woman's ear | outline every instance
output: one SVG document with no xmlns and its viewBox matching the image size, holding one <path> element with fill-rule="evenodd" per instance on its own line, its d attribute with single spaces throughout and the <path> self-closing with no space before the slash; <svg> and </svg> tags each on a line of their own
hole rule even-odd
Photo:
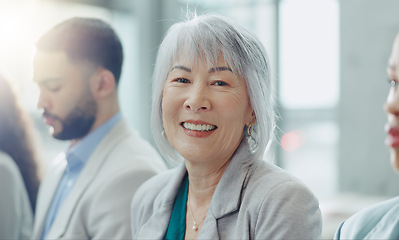
<svg viewBox="0 0 399 240">
<path fill-rule="evenodd" d="M 98 72 L 94 75 L 94 79 L 92 79 L 92 86 L 93 96 L 94 96 L 99 99 L 105 98 L 112 94 L 116 86 L 116 84 L 114 76 L 109 70 L 102 68 L 98 70 Z"/>
<path fill-rule="evenodd" d="M 251 123 L 254 124 L 255 124 L 257 119 L 256 118 L 255 112 L 253 110 L 252 113 L 252 118 Z"/>
<path fill-rule="evenodd" d="M 246 124 L 248 127 L 251 123 L 253 126 L 256 122 L 256 116 L 254 112 L 255 111 L 252 111 L 251 116 L 248 117 L 248 122 Z"/>
</svg>

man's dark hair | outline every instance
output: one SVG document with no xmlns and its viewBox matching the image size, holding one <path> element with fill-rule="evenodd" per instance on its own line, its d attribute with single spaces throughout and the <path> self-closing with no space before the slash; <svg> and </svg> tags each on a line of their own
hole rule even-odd
<svg viewBox="0 0 399 240">
<path fill-rule="evenodd" d="M 121 73 L 123 58 L 123 52 L 122 45 L 118 36 L 111 26 L 107 23 L 99 19 L 75 17 L 58 24 L 41 37 L 36 44 L 37 50 L 42 51 L 65 51 L 66 53 L 72 61 L 86 60 L 97 65 L 105 68 L 112 72 L 115 78 L 116 83 L 118 84 Z"/>
</svg>

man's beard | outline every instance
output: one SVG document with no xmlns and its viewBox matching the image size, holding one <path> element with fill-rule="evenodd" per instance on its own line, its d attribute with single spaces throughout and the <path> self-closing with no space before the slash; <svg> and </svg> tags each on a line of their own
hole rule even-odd
<svg viewBox="0 0 399 240">
<path fill-rule="evenodd" d="M 58 134 L 54 134 L 53 137 L 60 140 L 66 140 L 79 139 L 84 137 L 89 132 L 95 121 L 96 117 L 97 110 L 97 106 L 95 101 L 90 93 L 87 95 L 83 94 L 81 98 L 77 103 L 75 107 L 65 119 L 63 120 L 57 117 L 57 119 L 61 122 L 62 130 Z"/>
</svg>

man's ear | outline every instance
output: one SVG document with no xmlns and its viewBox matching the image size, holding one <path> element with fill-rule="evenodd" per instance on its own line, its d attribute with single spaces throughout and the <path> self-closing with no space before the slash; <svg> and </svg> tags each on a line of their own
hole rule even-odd
<svg viewBox="0 0 399 240">
<path fill-rule="evenodd" d="M 100 99 L 105 98 L 112 94 L 116 86 L 116 84 L 114 76 L 109 70 L 103 68 L 98 70 L 98 71 L 93 77 L 91 86 L 93 94 L 94 97 Z"/>
</svg>

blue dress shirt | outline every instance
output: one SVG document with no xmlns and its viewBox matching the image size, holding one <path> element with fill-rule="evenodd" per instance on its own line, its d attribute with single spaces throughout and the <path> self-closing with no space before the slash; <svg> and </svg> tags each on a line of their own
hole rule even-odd
<svg viewBox="0 0 399 240">
<path fill-rule="evenodd" d="M 47 214 L 43 231 L 42 235 L 42 239 L 45 239 L 59 210 L 76 182 L 79 176 L 87 161 L 93 152 L 101 141 L 106 135 L 122 118 L 122 114 L 119 112 L 106 122 L 85 137 L 73 147 L 69 146 L 66 152 L 66 158 L 67 164 L 66 168 L 55 193 Z"/>
</svg>

